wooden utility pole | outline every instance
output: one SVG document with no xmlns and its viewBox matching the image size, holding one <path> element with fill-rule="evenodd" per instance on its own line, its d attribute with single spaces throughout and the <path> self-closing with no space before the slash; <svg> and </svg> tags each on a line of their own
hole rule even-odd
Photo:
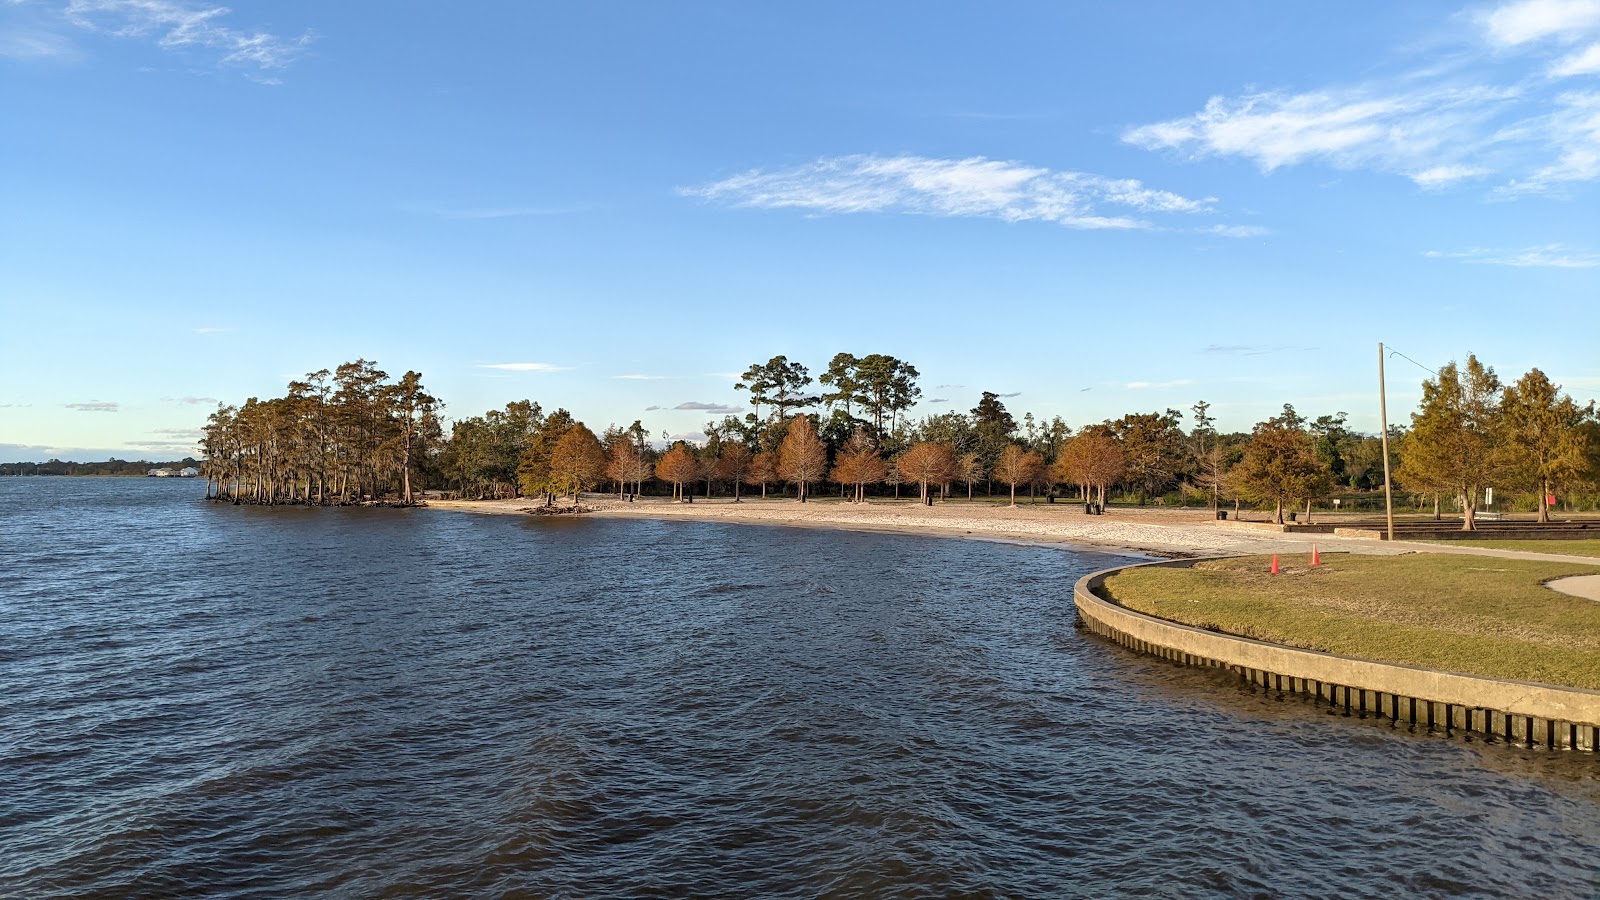
<svg viewBox="0 0 1600 900">
<path fill-rule="evenodd" d="M 1380 341 L 1379 347 L 1380 414 L 1381 421 L 1381 441 L 1383 456 L 1384 483 L 1387 529 L 1387 539 L 1392 543 L 1394 539 L 1394 519 L 1393 514 L 1388 433 L 1388 423 L 1386 407 L 1386 396 L 1384 366 L 1385 362 L 1384 344 Z"/>
</svg>

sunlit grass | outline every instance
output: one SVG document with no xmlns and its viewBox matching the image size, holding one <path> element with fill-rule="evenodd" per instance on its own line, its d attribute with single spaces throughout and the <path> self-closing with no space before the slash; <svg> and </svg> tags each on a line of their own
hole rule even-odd
<svg viewBox="0 0 1600 900">
<path fill-rule="evenodd" d="M 1578 539 L 1478 540 L 1431 541 L 1427 542 L 1455 546 L 1473 547 L 1595 557 L 1600 559 L 1600 537 L 1592 539 Z"/>
<path fill-rule="evenodd" d="M 1283 557 L 1282 575 L 1269 575 L 1270 556 L 1201 562 L 1188 570 L 1144 566 L 1109 578 L 1105 590 L 1107 597 L 1139 612 L 1203 628 L 1347 656 L 1519 680 L 1600 689 L 1600 604 L 1544 588 L 1543 582 L 1568 575 L 1600 573 L 1600 566 L 1432 554 L 1391 557 L 1327 554 L 1321 567 L 1309 569 L 1305 556 Z"/>
</svg>

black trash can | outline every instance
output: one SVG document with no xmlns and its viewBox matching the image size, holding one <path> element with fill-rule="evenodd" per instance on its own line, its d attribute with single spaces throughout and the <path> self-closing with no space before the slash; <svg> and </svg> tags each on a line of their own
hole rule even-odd
<svg viewBox="0 0 1600 900">
<path fill-rule="evenodd" d="M 1228 511 L 1220 509 L 1216 511 L 1216 519 L 1226 521 L 1228 517 Z"/>
</svg>

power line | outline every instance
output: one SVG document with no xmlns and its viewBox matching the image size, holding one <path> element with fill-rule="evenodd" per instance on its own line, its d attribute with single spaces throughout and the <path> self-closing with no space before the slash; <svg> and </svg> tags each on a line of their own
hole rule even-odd
<svg viewBox="0 0 1600 900">
<path fill-rule="evenodd" d="M 1437 376 L 1439 371 L 1424 365 L 1403 353 L 1390 347 L 1388 349 L 1390 357 L 1398 356 L 1406 360 L 1419 368 L 1431 373 Z"/>
</svg>

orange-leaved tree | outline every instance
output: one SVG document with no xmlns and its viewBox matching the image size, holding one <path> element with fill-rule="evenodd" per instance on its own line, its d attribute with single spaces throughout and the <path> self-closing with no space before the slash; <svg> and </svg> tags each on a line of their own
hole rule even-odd
<svg viewBox="0 0 1600 900">
<path fill-rule="evenodd" d="M 655 472 L 657 478 L 674 485 L 673 499 L 682 499 L 682 485 L 697 480 L 700 472 L 699 462 L 684 442 L 680 441 L 676 444 L 656 463 Z"/>
<path fill-rule="evenodd" d="M 995 465 L 994 477 L 1010 485 L 1010 506 L 1015 506 L 1016 485 L 1021 484 L 1031 484 L 1044 465 L 1043 457 L 1035 451 L 1028 451 L 1015 444 L 1008 444 L 1002 451 Z"/>
<path fill-rule="evenodd" d="M 626 439 L 613 444 L 609 455 L 606 474 L 617 483 L 619 498 L 628 484 L 634 484 L 637 492 L 638 483 L 651 476 L 650 468 L 640 452 Z"/>
<path fill-rule="evenodd" d="M 795 415 L 778 451 L 777 476 L 797 485 L 800 502 L 806 501 L 808 483 L 821 480 L 825 474 L 827 459 L 826 446 L 818 436 L 809 418 L 803 415 Z"/>
<path fill-rule="evenodd" d="M 864 502 L 864 487 L 869 484 L 882 483 L 890 468 L 872 444 L 864 429 L 858 428 L 837 456 L 831 477 L 836 484 L 855 486 L 854 502 Z"/>
<path fill-rule="evenodd" d="M 1099 488 L 1099 505 L 1104 506 L 1107 487 L 1120 481 L 1126 469 L 1125 457 L 1118 441 L 1101 426 L 1091 426 L 1067 442 L 1056 464 L 1056 476 L 1058 481 L 1078 484 L 1082 489 L 1085 502 L 1090 502 L 1090 488 Z"/>
<path fill-rule="evenodd" d="M 755 453 L 750 462 L 750 468 L 745 476 L 744 483 L 750 486 L 760 486 L 762 499 L 766 499 L 767 485 L 776 479 L 776 457 L 774 453 L 767 451 Z"/>
<path fill-rule="evenodd" d="M 557 441 L 550 456 L 550 475 L 552 483 L 560 486 L 576 500 L 578 493 L 598 484 L 605 474 L 607 460 L 605 452 L 598 438 L 582 422 L 572 426 Z"/>
<path fill-rule="evenodd" d="M 957 461 L 951 447 L 933 442 L 922 442 L 913 446 L 900 455 L 896 463 L 896 468 L 903 480 L 918 483 L 920 490 L 919 498 L 926 502 L 929 484 L 942 484 L 955 478 L 959 475 Z"/>
<path fill-rule="evenodd" d="M 744 444 L 736 442 L 724 443 L 718 463 L 717 473 L 719 477 L 732 483 L 735 495 L 734 502 L 740 502 L 739 487 L 746 477 L 750 474 L 754 455 Z"/>
</svg>

